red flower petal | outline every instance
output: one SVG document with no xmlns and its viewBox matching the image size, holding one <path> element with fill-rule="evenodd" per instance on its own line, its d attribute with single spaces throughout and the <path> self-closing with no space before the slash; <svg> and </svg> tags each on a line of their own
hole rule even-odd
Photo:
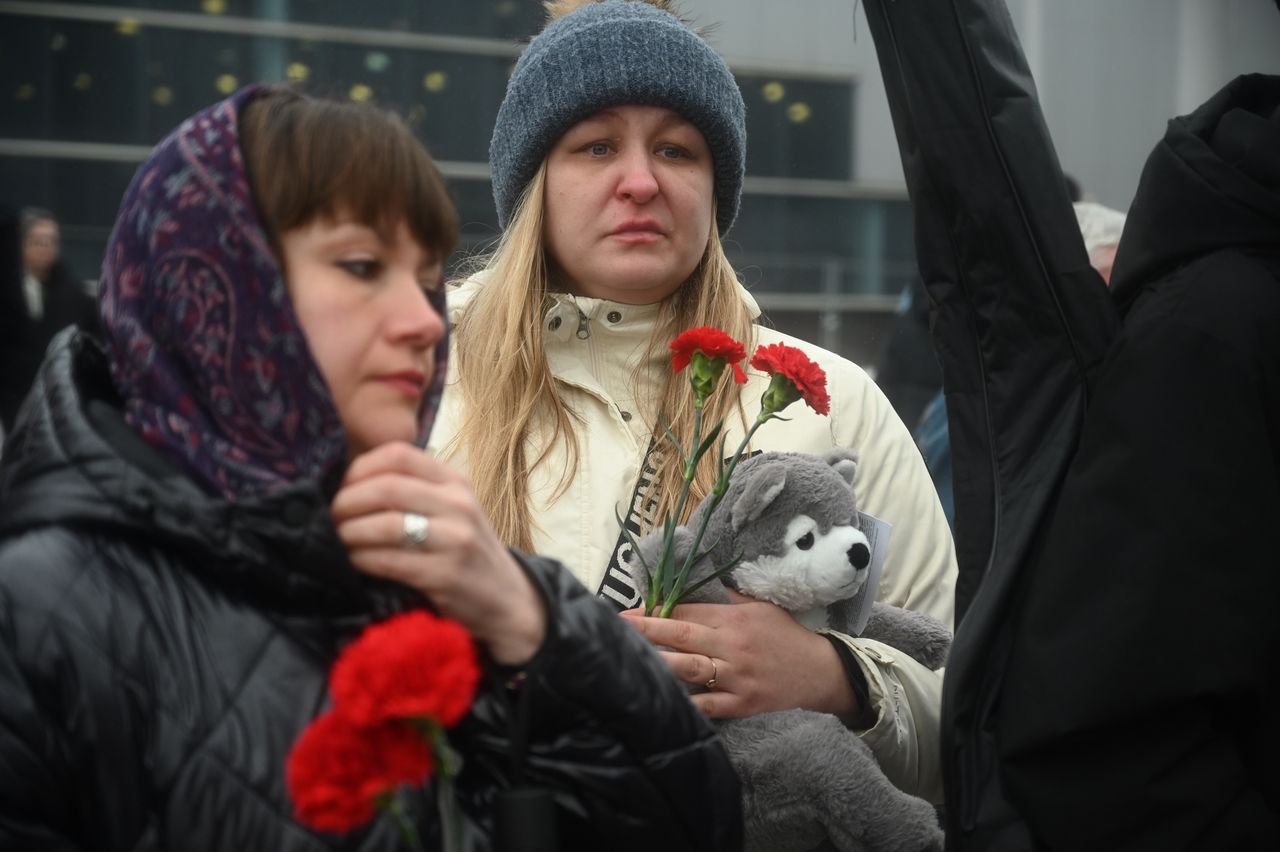
<svg viewBox="0 0 1280 852">
<path fill-rule="evenodd" d="M 726 362 L 735 366 L 735 381 L 745 382 L 745 374 L 738 380 L 741 368 L 736 365 L 745 358 L 745 349 L 742 344 L 717 328 L 706 326 L 688 330 L 679 335 L 668 346 L 673 352 L 672 362 L 673 370 L 677 373 L 687 367 L 694 351 L 701 351 L 709 358 L 724 358 Z"/>
<path fill-rule="evenodd" d="M 802 350 L 780 343 L 759 347 L 751 360 L 750 366 L 771 374 L 781 374 L 794 384 L 804 400 L 815 412 L 824 415 L 829 414 L 830 400 L 826 387 L 826 376 L 822 368 L 808 358 Z"/>
<path fill-rule="evenodd" d="M 403 722 L 390 722 L 374 727 L 361 727 L 340 713 L 331 712 L 316 718 L 304 731 L 290 752 L 286 767 L 286 782 L 298 822 L 317 830 L 338 833 L 348 832 L 368 822 L 374 815 L 377 797 L 405 785 L 422 786 L 432 770 L 431 750 L 423 737 Z"/>
<path fill-rule="evenodd" d="M 341 654 L 330 675 L 330 689 L 339 710 L 361 725 L 374 725 L 389 719 L 431 718 L 446 728 L 457 723 L 471 707 L 480 675 L 474 644 L 468 631 L 455 621 L 439 618 L 424 611 L 406 613 L 370 627 Z"/>
</svg>

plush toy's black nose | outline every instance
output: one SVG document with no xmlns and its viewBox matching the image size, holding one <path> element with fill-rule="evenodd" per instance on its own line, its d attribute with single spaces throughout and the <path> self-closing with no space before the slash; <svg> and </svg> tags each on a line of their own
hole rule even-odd
<svg viewBox="0 0 1280 852">
<path fill-rule="evenodd" d="M 848 559 L 850 563 L 855 569 L 860 570 L 866 568 L 869 564 L 871 556 L 868 546 L 864 543 L 858 542 L 851 546 L 847 552 Z"/>
</svg>

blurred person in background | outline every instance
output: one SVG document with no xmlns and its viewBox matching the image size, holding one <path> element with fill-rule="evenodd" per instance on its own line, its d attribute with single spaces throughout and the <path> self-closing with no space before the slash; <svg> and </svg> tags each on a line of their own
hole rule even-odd
<svg viewBox="0 0 1280 852">
<path fill-rule="evenodd" d="M 929 299 L 923 283 L 916 277 L 901 293 L 887 334 L 876 356 L 872 371 L 875 380 L 903 422 L 911 426 L 919 422 L 925 410 L 942 387 L 942 375 L 930 336 L 929 319 Z"/>
<path fill-rule="evenodd" d="M 954 525 L 955 513 L 955 498 L 945 395 L 939 389 L 923 408 L 914 435 L 938 492 L 939 498 L 949 523 Z M 1110 284 L 1111 270 L 1125 222 L 1125 214 L 1094 202 L 1074 201 L 1073 206 L 1091 264 L 1107 284 Z M 1079 198 L 1078 184 L 1069 176 L 1064 176 L 1073 198 Z"/>
<path fill-rule="evenodd" d="M 1099 273 L 1105 282 L 1110 285 L 1112 268 L 1123 230 L 1126 218 L 1125 214 L 1095 202 L 1083 201 L 1074 203 L 1073 207 L 1091 264 Z"/>
<path fill-rule="evenodd" d="M 903 422 L 921 432 L 937 434 L 935 426 L 940 421 L 944 429 L 942 438 L 945 444 L 945 414 L 941 402 L 942 375 L 930 335 L 929 312 L 929 298 L 923 282 L 916 278 L 902 292 L 890 327 L 876 356 L 872 371 L 877 384 L 885 394 Z M 1072 175 L 1063 173 L 1063 179 L 1072 203 L 1082 202 L 1080 184 Z M 950 519 L 953 514 L 950 489 L 939 496 Z M 940 474 L 930 467 L 936 482 Z M 1102 207 L 1085 203 L 1087 209 Z"/>
<path fill-rule="evenodd" d="M 47 210 L 29 207 L 22 210 L 19 217 L 22 270 L 19 309 L 22 317 L 8 324 L 16 337 L 6 344 L 4 389 L 0 396 L 0 418 L 10 432 L 22 401 L 30 387 L 46 349 L 57 332 L 72 324 L 91 332 L 96 326 L 96 307 L 81 281 L 60 257 L 60 230 L 56 217 Z"/>
<path fill-rule="evenodd" d="M 13 366 L 18 355 L 17 343 L 27 322 L 22 285 L 23 279 L 19 217 L 16 209 L 0 202 L 0 453 L 2 453 L 6 422 L 3 412 L 16 409 L 21 400 L 11 398 L 20 394 L 13 379 Z"/>
</svg>

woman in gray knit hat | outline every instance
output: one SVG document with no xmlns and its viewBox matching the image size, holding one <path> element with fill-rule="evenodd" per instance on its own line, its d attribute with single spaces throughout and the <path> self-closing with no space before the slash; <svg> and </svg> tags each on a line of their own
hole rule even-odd
<svg viewBox="0 0 1280 852">
<path fill-rule="evenodd" d="M 755 323 L 759 310 L 725 257 L 720 240 L 737 215 L 745 163 L 745 109 L 726 62 L 664 2 L 564 0 L 547 4 L 551 20 L 518 60 L 498 115 L 490 150 L 494 192 L 504 236 L 483 267 L 449 294 L 456 352 L 434 443 L 467 473 L 486 512 L 507 543 L 562 560 L 586 586 L 620 610 L 633 610 L 640 598 L 629 582 L 616 511 L 644 531 L 673 510 L 681 479 L 679 464 L 658 464 L 650 450 L 666 423 L 687 446 L 694 412 L 686 377 L 672 374 L 667 344 L 682 330 L 707 325 L 716 326 L 748 346 L 781 342 L 800 348 L 826 371 L 831 395 L 830 417 L 793 405 L 785 422 L 758 431 L 751 450 L 819 452 L 835 447 L 855 448 L 862 458 L 854 485 L 864 510 L 893 526 L 878 599 L 953 623 L 955 560 L 948 528 L 920 454 L 885 398 L 859 367 L 831 353 Z M 795 707 L 831 712 L 859 731 L 894 784 L 936 802 L 942 797 L 937 752 L 941 675 L 874 641 L 810 631 L 773 604 L 744 600 L 740 606 L 690 605 L 677 608 L 674 620 L 627 615 L 652 642 L 674 648 L 665 657 L 681 681 L 711 688 L 692 699 L 711 718 L 724 719 Z M 768 378 L 755 376 L 708 401 L 707 423 L 725 416 L 730 448 L 744 434 L 743 411 L 755 412 Z M 694 484 L 695 498 L 710 490 L 709 471 Z"/>
</svg>

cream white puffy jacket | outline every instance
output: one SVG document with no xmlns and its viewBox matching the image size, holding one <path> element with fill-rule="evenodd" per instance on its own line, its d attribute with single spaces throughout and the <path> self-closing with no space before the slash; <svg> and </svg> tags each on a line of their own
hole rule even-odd
<svg viewBox="0 0 1280 852">
<path fill-rule="evenodd" d="M 543 319 L 549 363 L 565 399 L 582 419 L 578 472 L 566 490 L 553 500 L 567 461 L 560 447 L 530 478 L 535 552 L 561 560 L 588 589 L 598 589 L 620 533 L 615 511 L 625 516 L 650 439 L 634 384 L 635 366 L 644 356 L 659 308 L 559 295 Z M 893 525 L 877 599 L 928 614 L 953 626 L 956 567 L 952 538 L 929 475 L 911 436 L 877 386 L 857 365 L 818 347 L 765 327 L 757 327 L 757 344 L 783 342 L 802 349 L 826 371 L 831 402 L 830 417 L 819 416 L 799 401 L 785 411 L 791 422 L 768 422 L 754 436 L 752 450 L 818 452 L 836 446 L 855 449 L 861 457 L 854 484 L 860 509 Z M 889 778 L 902 789 L 935 802 L 943 800 L 939 761 L 941 672 L 932 672 L 890 647 L 874 641 L 843 636 L 865 671 L 878 720 L 862 734 Z M 467 460 L 449 447 L 461 420 L 461 391 L 446 391 L 430 442 L 464 472 Z M 740 388 L 748 417 L 755 415 L 768 378 L 748 369 L 748 382 Z M 483 282 L 480 275 L 449 291 L 450 315 L 456 320 Z M 670 368 L 670 357 L 660 356 L 647 365 L 646 374 L 657 377 Z M 732 415 L 727 422 L 729 448 L 741 441 L 742 427 Z M 452 357 L 449 384 L 456 383 L 456 357 Z M 743 289 L 743 297 L 757 314 L 755 301 Z"/>
</svg>

